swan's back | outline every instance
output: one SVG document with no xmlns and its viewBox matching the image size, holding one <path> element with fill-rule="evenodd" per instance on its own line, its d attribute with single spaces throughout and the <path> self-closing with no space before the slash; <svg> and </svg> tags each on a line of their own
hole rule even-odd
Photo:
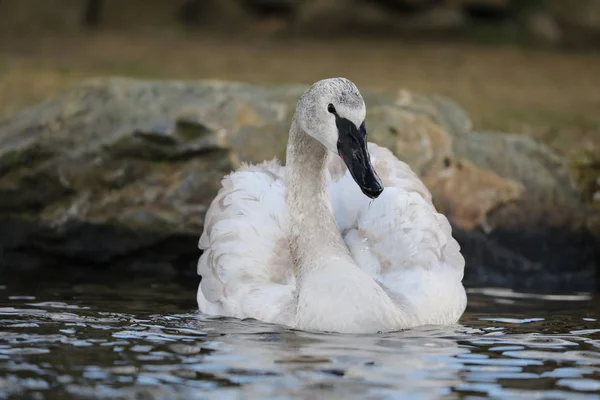
<svg viewBox="0 0 600 400">
<path fill-rule="evenodd" d="M 334 157 L 329 164 L 331 179 L 329 190 L 335 216 L 345 241 L 356 263 L 384 288 L 386 292 L 398 306 L 411 310 L 420 323 L 446 323 L 457 319 L 465 311 L 466 297 L 462 283 L 465 262 L 458 244 L 452 235 L 450 225 L 446 217 L 436 211 L 432 203 L 430 192 L 407 164 L 397 159 L 389 150 L 370 143 L 369 150 L 374 167 L 384 183 L 385 188 L 380 197 L 373 201 L 363 196 L 344 165 Z"/>
</svg>

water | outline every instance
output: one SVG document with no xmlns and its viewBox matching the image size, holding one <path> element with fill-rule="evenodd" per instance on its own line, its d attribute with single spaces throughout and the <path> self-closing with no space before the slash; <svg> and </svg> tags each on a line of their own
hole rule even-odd
<svg viewBox="0 0 600 400">
<path fill-rule="evenodd" d="M 600 299 L 584 294 L 546 296 L 515 293 L 507 290 L 472 290 L 469 294 L 469 308 L 457 327 L 428 327 L 396 333 L 372 335 L 342 335 L 307 333 L 255 322 L 201 316 L 195 313 L 195 282 L 176 283 L 136 279 L 111 283 L 82 283 L 24 282 L 0 288 L 0 398 L 71 398 L 168 399 L 311 398 L 408 399 L 461 398 L 600 398 Z"/>
</svg>

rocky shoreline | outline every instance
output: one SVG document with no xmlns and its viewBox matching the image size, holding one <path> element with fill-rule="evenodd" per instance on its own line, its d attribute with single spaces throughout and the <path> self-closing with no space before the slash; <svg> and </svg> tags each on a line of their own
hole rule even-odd
<svg viewBox="0 0 600 400">
<path fill-rule="evenodd" d="M 34 0 L 0 1 L 0 31 L 12 32 L 20 29 L 71 32 L 100 28 L 117 29 L 155 28 L 159 25 L 231 34 L 311 37 L 389 35 L 421 39 L 450 37 L 469 41 L 503 43 L 516 42 L 535 47 L 566 48 L 597 48 L 600 35 L 600 0 L 358 0 L 211 0 L 153 1 L 131 0 L 127 2 L 117 2 L 98 0 L 47 0 L 42 3 Z"/>
<path fill-rule="evenodd" d="M 220 81 L 146 81 L 114 78 L 85 81 L 52 99 L 22 111 L 0 122 L 0 246 L 5 266 L 2 275 L 56 266 L 148 274 L 157 273 L 195 277 L 195 264 L 200 253 L 197 247 L 205 210 L 219 188 L 221 177 L 244 162 L 256 162 L 277 157 L 284 160 L 288 126 L 303 85 L 265 86 Z M 442 96 L 413 93 L 401 90 L 395 93 L 377 93 L 361 87 L 368 108 L 367 125 L 371 141 L 387 147 L 412 166 L 432 191 L 437 208 L 449 217 L 466 258 L 465 281 L 467 285 L 491 285 L 533 290 L 593 290 L 599 261 L 600 233 L 597 213 L 583 201 L 564 160 L 550 148 L 524 135 L 474 131 L 467 113 L 453 101 Z"/>
</svg>

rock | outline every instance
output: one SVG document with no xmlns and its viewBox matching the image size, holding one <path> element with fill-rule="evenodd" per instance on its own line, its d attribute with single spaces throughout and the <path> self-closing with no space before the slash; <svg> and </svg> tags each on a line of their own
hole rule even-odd
<svg viewBox="0 0 600 400">
<path fill-rule="evenodd" d="M 477 6 L 482 7 L 495 8 L 499 9 L 508 8 L 510 5 L 511 0 L 452 0 L 452 4 L 458 4 L 462 6 Z"/>
<path fill-rule="evenodd" d="M 456 7 L 444 6 L 433 7 L 420 14 L 415 15 L 397 22 L 396 25 L 406 31 L 428 33 L 432 32 L 437 33 L 451 31 L 457 31 L 463 28 L 467 25 L 467 21 L 466 17 L 462 11 Z"/>
<path fill-rule="evenodd" d="M 470 17 L 476 20 L 499 21 L 509 16 L 512 8 L 518 7 L 518 5 L 515 6 L 514 1 L 510 0 L 450 0 L 449 3 L 462 10 Z"/>
<path fill-rule="evenodd" d="M 546 12 L 536 12 L 525 17 L 524 28 L 524 32 L 526 36 L 536 43 L 552 46 L 556 46 L 562 42 L 563 38 L 561 29 L 554 18 Z"/>
<path fill-rule="evenodd" d="M 487 221 L 489 228 L 488 237 L 514 254 L 526 257 L 532 271 L 539 270 L 548 271 L 553 269 L 553 273 L 562 274 L 560 264 L 569 265 L 571 274 L 563 275 L 563 283 L 567 285 L 579 276 L 581 280 L 590 273 L 585 267 L 586 259 L 598 265 L 598 242 L 594 232 L 587 222 L 596 218 L 597 214 L 582 197 L 582 192 L 577 188 L 567 164 L 564 160 L 548 147 L 524 135 L 508 134 L 500 134 L 492 132 L 473 132 L 456 143 L 455 149 L 458 154 L 468 155 L 473 162 L 481 167 L 491 169 L 503 177 L 519 181 L 526 187 L 521 197 L 503 207 L 499 208 L 488 214 Z M 535 273 L 527 279 L 536 280 Z"/>
<path fill-rule="evenodd" d="M 294 20 L 286 30 L 290 33 L 305 36 L 346 36 L 349 30 L 356 33 L 361 32 L 385 32 L 390 30 L 393 21 L 384 10 L 368 2 L 353 0 L 309 0 L 302 3 L 297 9 Z"/>
<path fill-rule="evenodd" d="M 303 2 L 298 6 L 294 21 L 289 28 L 293 32 L 305 35 L 348 35 L 348 27 L 352 26 L 352 33 L 406 33 L 410 34 L 419 33 L 442 33 L 456 30 L 465 27 L 467 21 L 461 11 L 455 7 L 440 5 L 431 8 L 429 4 L 394 4 L 397 2 L 378 2 L 359 0 L 312 0 Z M 402 12 L 404 6 L 415 8 L 415 12 Z"/>
<path fill-rule="evenodd" d="M 584 199 L 590 202 L 600 210 L 600 153 L 589 151 L 581 151 L 574 155 L 570 160 L 570 166 L 573 171 Z"/>
<path fill-rule="evenodd" d="M 496 209 L 511 203 L 521 198 L 525 189 L 520 182 L 510 179 L 503 178 L 488 170 L 479 168 L 465 158 L 454 161 L 448 158 L 446 167 L 434 174 L 427 174 L 424 179 L 426 185 L 432 192 L 437 210 L 450 217 L 457 227 L 467 230 L 473 230 L 480 228 L 488 232 L 493 229 L 487 219 L 489 214 Z"/>
<path fill-rule="evenodd" d="M 30 271 L 59 264 L 138 273 L 182 274 L 195 278 L 195 265 L 198 257 L 197 242 L 203 227 L 204 212 L 219 188 L 222 177 L 243 162 L 259 162 L 276 156 L 284 161 L 288 127 L 298 98 L 306 87 L 297 85 L 263 86 L 217 81 L 183 82 L 153 82 L 122 79 L 97 79 L 83 82 L 55 97 L 0 122 L 0 245 L 9 271 Z M 549 290 L 590 288 L 599 240 L 598 215 L 583 202 L 562 159 L 545 146 L 525 136 L 472 130 L 470 119 L 463 109 L 450 99 L 401 91 L 394 93 L 378 93 L 361 88 L 368 107 L 367 126 L 371 140 L 390 149 L 414 168 L 431 190 L 436 206 L 449 217 L 467 260 L 466 284 L 507 285 L 517 288 L 533 288 Z"/>
<path fill-rule="evenodd" d="M 297 3 L 302 3 L 295 0 L 239 0 L 244 6 L 252 9 L 255 13 L 260 14 L 289 14 L 293 12 L 299 4 Z"/>
<path fill-rule="evenodd" d="M 384 7 L 394 10 L 410 10 L 421 9 L 429 7 L 433 5 L 439 4 L 439 0 L 370 0 L 379 4 Z"/>
<path fill-rule="evenodd" d="M 538 31 L 548 37 L 557 35 L 555 31 L 560 31 L 560 41 L 561 45 L 572 47 L 597 47 L 600 39 L 600 0 L 549 0 L 544 3 L 544 7 L 536 12 L 547 14 L 550 17 L 554 26 L 550 26 L 549 21 L 544 22 L 540 21 L 536 22 Z"/>
<path fill-rule="evenodd" d="M 79 0 L 46 0 L 42 3 L 36 0 L 0 1 L 0 31 L 13 34 L 19 31 L 38 31 L 76 33 L 84 26 L 109 29 L 173 28 L 182 24 L 190 28 L 247 38 L 249 33 L 259 37 L 292 34 L 300 36 L 329 36 L 402 35 L 411 39 L 421 39 L 430 37 L 447 38 L 449 33 L 459 33 L 461 37 L 476 40 L 513 41 L 518 38 L 524 39 L 531 44 L 544 46 L 597 47 L 600 42 L 600 0 L 401 0 L 214 0 L 146 1 L 140 0 L 99 2 L 96 11 L 86 12 L 86 2 Z"/>
<path fill-rule="evenodd" d="M 17 32 L 29 31 L 33 28 L 56 32 L 73 31 L 78 29 L 81 24 L 82 10 L 84 2 L 80 0 L 50 0 L 40 3 L 34 0 L 21 0 L 17 1 L 0 1 L 0 31 L 6 32 L 14 34 Z"/>
<path fill-rule="evenodd" d="M 582 204 L 581 197 L 565 161 L 548 147 L 525 135 L 515 134 L 503 134 L 496 132 L 479 132 L 475 131 L 456 140 L 453 147 L 458 156 L 467 157 L 477 166 L 490 170 L 505 178 L 519 182 L 524 185 L 525 190 L 519 200 L 496 211 L 494 217 L 489 222 L 513 229 L 520 227 L 534 227 L 561 228 L 571 223 L 579 223 L 587 214 Z"/>
<path fill-rule="evenodd" d="M 592 34 L 596 35 L 600 34 L 600 0 L 551 0 L 548 8 L 552 14 L 561 24 L 586 31 Z"/>
</svg>

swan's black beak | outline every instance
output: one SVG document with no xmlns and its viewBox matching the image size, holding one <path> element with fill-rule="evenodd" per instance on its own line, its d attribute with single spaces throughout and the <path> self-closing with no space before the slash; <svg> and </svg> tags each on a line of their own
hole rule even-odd
<svg viewBox="0 0 600 400">
<path fill-rule="evenodd" d="M 383 186 L 371 163 L 367 145 L 367 135 L 364 123 L 358 128 L 350 121 L 336 115 L 336 123 L 339 135 L 337 145 L 338 152 L 349 170 L 353 178 L 364 194 L 370 198 L 376 198 L 383 192 Z"/>
</svg>

